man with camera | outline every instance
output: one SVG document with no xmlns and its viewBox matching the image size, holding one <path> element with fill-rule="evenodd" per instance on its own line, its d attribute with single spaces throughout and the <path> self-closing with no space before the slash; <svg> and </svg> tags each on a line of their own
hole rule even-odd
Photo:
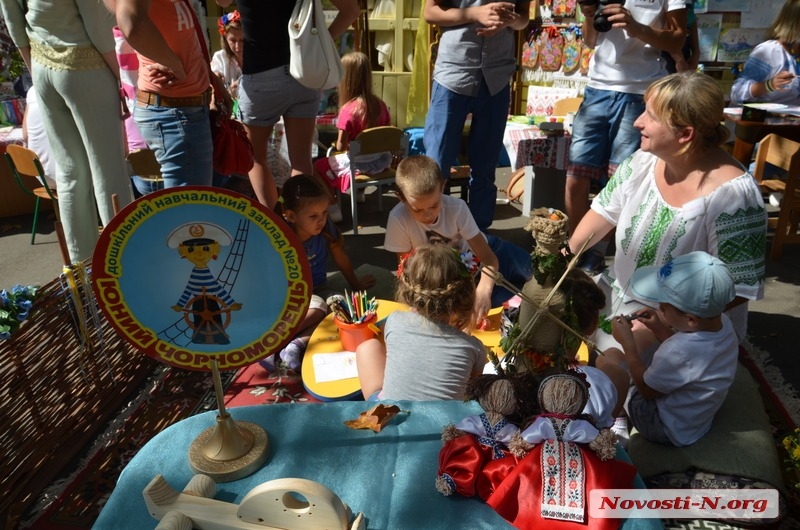
<svg viewBox="0 0 800 530">
<path fill-rule="evenodd" d="M 686 12 L 684 0 L 581 0 L 580 5 L 585 18 L 582 28 L 584 43 L 595 50 L 588 74 L 590 80 L 584 92 L 584 100 L 574 119 L 565 193 L 565 205 L 571 233 L 589 208 L 589 192 L 593 181 L 602 185 L 621 162 L 638 149 L 641 135 L 633 125 L 637 117 L 644 112 L 643 94 L 651 82 L 666 75 L 665 60 L 660 57 L 661 51 L 680 52 L 686 36 Z M 584 254 L 583 268 L 592 274 L 601 271 L 604 264 L 605 247 L 602 242 Z"/>
</svg>

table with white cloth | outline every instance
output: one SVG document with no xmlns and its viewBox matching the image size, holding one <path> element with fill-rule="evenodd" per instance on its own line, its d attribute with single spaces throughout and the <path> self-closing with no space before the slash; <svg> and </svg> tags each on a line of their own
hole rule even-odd
<svg viewBox="0 0 800 530">
<path fill-rule="evenodd" d="M 265 465 L 248 477 L 217 485 L 216 499 L 239 504 L 250 489 L 273 479 L 295 477 L 316 481 L 328 488 L 355 512 L 364 512 L 368 529 L 428 529 L 445 528 L 494 529 L 511 527 L 479 498 L 445 497 L 435 489 L 442 430 L 447 424 L 482 411 L 475 402 L 466 403 L 459 401 L 397 402 L 402 412 L 394 418 L 379 432 L 349 429 L 343 422 L 354 418 L 374 404 L 353 401 L 315 404 L 281 404 L 234 407 L 227 410 L 235 421 L 255 422 L 268 432 L 270 455 Z M 156 474 L 162 474 L 171 487 L 180 492 L 192 477 L 188 459 L 188 447 L 201 432 L 215 423 L 215 411 L 187 418 L 167 428 L 152 439 L 133 457 L 120 476 L 116 487 L 93 526 L 95 530 L 142 530 L 155 528 L 158 522 L 149 514 L 141 493 Z M 622 528 L 643 530 L 661 528 L 661 520 L 629 519 Z M 625 453 L 619 448 L 617 458 L 630 461 Z M 644 487 L 638 476 L 634 487 Z"/>
<path fill-rule="evenodd" d="M 520 124 L 510 121 L 506 125 L 503 142 L 514 170 L 525 167 L 523 202 L 523 215 L 528 215 L 533 208 L 543 206 L 564 210 L 564 194 L 570 142 L 570 136 L 562 131 L 542 131 L 538 126 Z"/>
</svg>

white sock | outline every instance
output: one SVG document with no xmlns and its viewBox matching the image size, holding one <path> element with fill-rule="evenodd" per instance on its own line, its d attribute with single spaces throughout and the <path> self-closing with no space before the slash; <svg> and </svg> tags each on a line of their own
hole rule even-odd
<svg viewBox="0 0 800 530">
<path fill-rule="evenodd" d="M 627 450 L 629 439 L 630 441 L 630 435 L 628 429 L 628 418 L 624 416 L 615 418 L 614 424 L 611 428 L 611 431 L 616 435 L 618 443 L 625 449 Z"/>
</svg>

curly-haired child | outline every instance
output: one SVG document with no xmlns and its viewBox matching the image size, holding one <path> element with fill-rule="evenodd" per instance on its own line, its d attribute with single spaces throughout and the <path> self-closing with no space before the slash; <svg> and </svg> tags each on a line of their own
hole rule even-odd
<svg viewBox="0 0 800 530">
<path fill-rule="evenodd" d="M 457 251 L 447 245 L 425 245 L 415 248 L 401 264 L 397 283 L 395 300 L 410 306 L 410 311 L 395 311 L 387 317 L 383 333 L 384 341 L 370 339 L 357 347 L 357 366 L 363 395 L 369 400 L 460 400 L 464 398 L 466 385 L 474 377 L 480 374 L 487 360 L 485 347 L 478 339 L 468 334 L 474 323 L 472 316 L 475 293 L 473 277 Z"/>
</svg>

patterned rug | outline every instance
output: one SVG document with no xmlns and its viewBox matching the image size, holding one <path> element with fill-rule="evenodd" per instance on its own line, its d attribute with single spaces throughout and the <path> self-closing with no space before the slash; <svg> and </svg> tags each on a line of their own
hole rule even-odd
<svg viewBox="0 0 800 530">
<path fill-rule="evenodd" d="M 796 389 L 787 383 L 778 369 L 772 365 L 769 354 L 753 346 L 749 341 L 745 341 L 740 350 L 740 361 L 750 372 L 757 383 L 765 409 L 768 415 L 780 461 L 784 462 L 788 456 L 782 442 L 783 438 L 800 425 L 800 397 Z M 800 487 L 793 487 L 800 478 L 793 474 L 784 465 L 783 472 L 784 483 L 789 493 L 786 498 L 781 498 L 781 512 L 786 515 L 778 522 L 772 522 L 759 525 L 760 521 L 756 519 L 741 521 L 692 520 L 664 520 L 665 530 L 746 530 L 750 528 L 769 528 L 773 530 L 794 530 L 800 528 Z M 680 474 L 664 475 L 646 484 L 651 488 L 709 488 L 714 489 L 741 488 L 771 488 L 770 484 L 760 483 L 737 477 L 697 472 L 688 472 Z"/>
</svg>

